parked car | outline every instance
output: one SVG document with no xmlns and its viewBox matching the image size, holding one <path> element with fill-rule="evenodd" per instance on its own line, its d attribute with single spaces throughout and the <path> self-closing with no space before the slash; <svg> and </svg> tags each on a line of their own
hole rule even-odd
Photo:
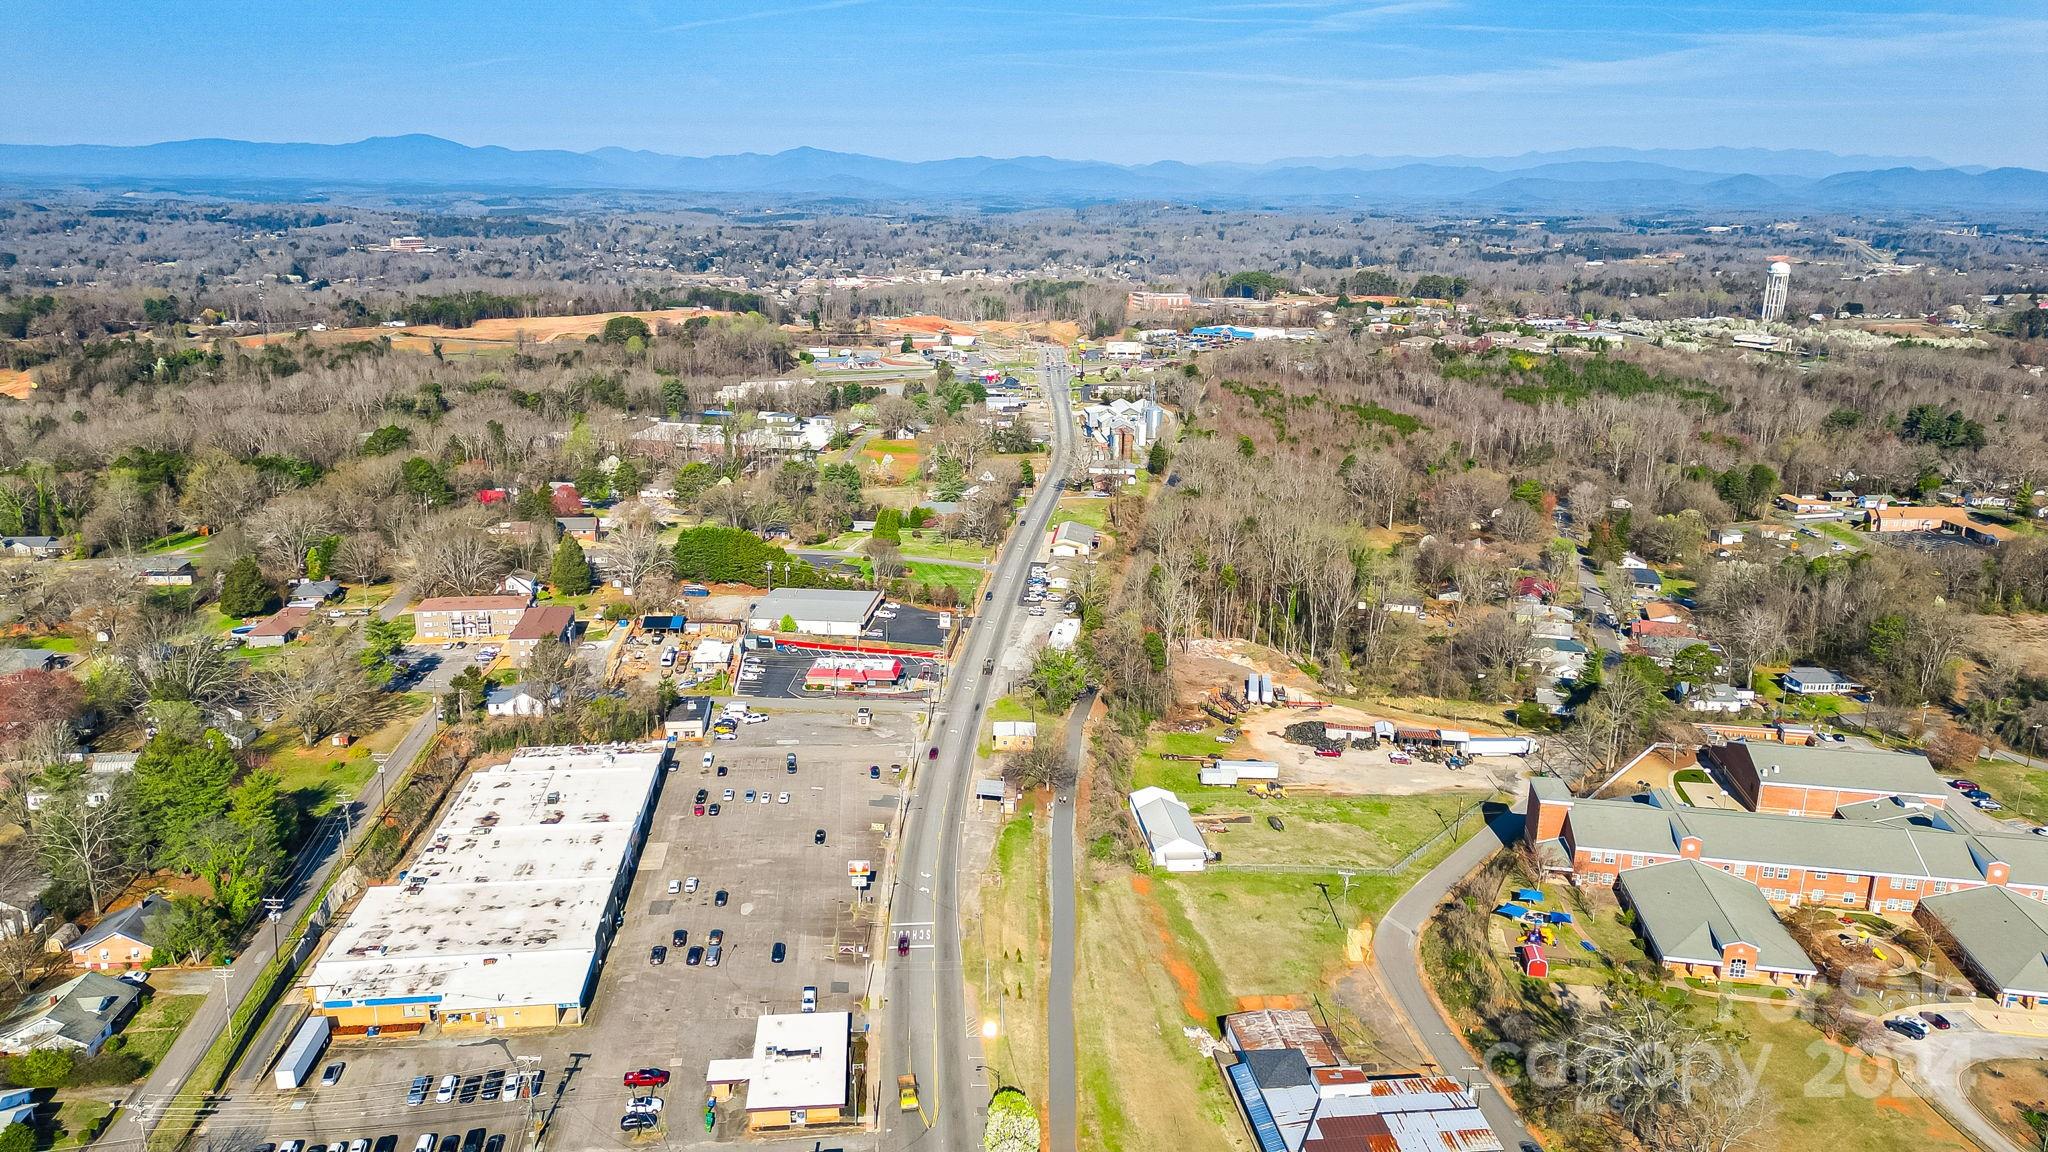
<svg viewBox="0 0 2048 1152">
<path fill-rule="evenodd" d="M 714 734 L 714 740 L 723 742 L 728 741 L 737 741 L 737 734 L 733 732 L 721 732 Z M 723 769 L 721 766 L 721 774 L 723 774 Z"/>
<path fill-rule="evenodd" d="M 826 831 L 821 828 L 815 830 L 813 843 L 816 845 L 824 845 L 826 842 Z"/>
<path fill-rule="evenodd" d="M 1991 798 L 1991 794 L 1987 791 L 1978 787 L 1973 787 L 1962 791 L 1964 796 L 1972 800 L 1978 800 Z"/>
<path fill-rule="evenodd" d="M 880 770 L 878 765 L 870 765 L 869 774 L 870 779 L 879 779 L 880 775 Z"/>
<path fill-rule="evenodd" d="M 789 774 L 793 774 L 797 771 L 798 763 L 797 753 L 791 752 L 786 755 L 786 769 Z"/>
<path fill-rule="evenodd" d="M 782 942 L 778 941 L 773 944 L 771 951 L 771 962 L 779 964 L 783 963 L 786 957 L 786 945 Z"/>
<path fill-rule="evenodd" d="M 658 1120 L 653 1114 L 641 1112 L 630 1112 L 621 1117 L 620 1129 L 627 1132 L 648 1130 L 657 1126 Z"/>
<path fill-rule="evenodd" d="M 650 965 L 659 966 L 664 964 L 667 956 L 667 947 L 656 944 L 650 951 Z"/>
<path fill-rule="evenodd" d="M 687 966 L 698 966 L 703 960 L 704 948 L 700 946 L 692 946 L 687 950 L 685 961 Z"/>
<path fill-rule="evenodd" d="M 643 1087 L 665 1087 L 670 1079 L 670 1073 L 665 1069 L 650 1067 L 627 1072 L 622 1078 L 622 1085 L 630 1088 Z"/>
<path fill-rule="evenodd" d="M 1985 798 L 1972 801 L 1979 810 L 1990 812 L 2001 811 L 2005 807 L 1994 799 Z"/>
<path fill-rule="evenodd" d="M 432 1084 L 431 1076 L 420 1075 L 412 1079 L 408 1092 L 406 1102 L 407 1106 L 417 1106 L 424 1103 Z"/>
<path fill-rule="evenodd" d="M 744 803 L 754 803 L 756 796 L 756 792 L 752 789 L 747 789 L 744 794 Z"/>
<path fill-rule="evenodd" d="M 485 1143 L 483 1152 L 502 1152 L 506 1141 L 503 1134 L 492 1134 Z"/>
<path fill-rule="evenodd" d="M 687 894 L 693 894 L 699 889 L 699 878 L 695 876 L 690 876 L 685 879 L 683 891 Z"/>
<path fill-rule="evenodd" d="M 714 892 L 714 907 L 723 907 L 727 905 L 728 901 L 728 894 L 726 890 L 721 889 Z"/>
<path fill-rule="evenodd" d="M 342 1076 L 346 1066 L 344 1062 L 337 1061 L 326 1066 L 322 1073 L 320 1081 L 322 1087 L 331 1087 L 338 1083 Z"/>
<path fill-rule="evenodd" d="M 722 807 L 717 803 L 713 803 L 708 807 L 707 812 L 708 816 L 715 817 L 719 815 Z"/>
<path fill-rule="evenodd" d="M 790 794 L 785 791 L 777 794 L 776 801 L 780 804 L 786 804 L 790 802 Z"/>
<path fill-rule="evenodd" d="M 661 1097 L 647 1095 L 631 1098 L 627 1104 L 627 1110 L 631 1112 L 638 1112 L 657 1113 L 661 1111 L 664 1103 Z"/>
<path fill-rule="evenodd" d="M 1937 1030 L 1945 1031 L 1952 1029 L 1952 1023 L 1943 1015 L 1937 1012 L 1929 1011 L 1921 1011 L 1920 1018 Z"/>
<path fill-rule="evenodd" d="M 671 895 L 680 894 L 681 882 L 676 879 L 669 879 L 667 887 L 667 893 Z"/>
<path fill-rule="evenodd" d="M 901 933 L 897 939 L 896 946 L 899 957 L 907 956 L 909 950 L 910 940 L 907 933 Z"/>
<path fill-rule="evenodd" d="M 435 1094 L 435 1103 L 447 1103 L 453 1099 L 459 1086 L 459 1078 L 452 1074 L 446 1074 L 441 1080 Z"/>
<path fill-rule="evenodd" d="M 359 1137 L 350 1141 L 347 1146 L 347 1152 L 369 1152 L 371 1141 L 367 1138 Z"/>
<path fill-rule="evenodd" d="M 414 1147 L 414 1152 L 433 1152 L 438 1140 L 438 1134 L 431 1132 L 427 1132 L 418 1137 Z M 285 1147 L 293 1152 L 297 1152 L 299 1141 L 288 1142 Z"/>
<path fill-rule="evenodd" d="M 457 1103 L 468 1104 L 475 1101 L 481 1089 L 482 1078 L 480 1075 L 465 1077 L 458 1092 Z"/>
<path fill-rule="evenodd" d="M 723 789 L 722 800 L 726 802 L 732 802 L 735 798 L 735 790 L 730 788 Z"/>
<path fill-rule="evenodd" d="M 712 945 L 721 945 L 724 939 L 724 933 L 722 929 L 714 929 L 709 933 L 708 942 Z"/>
<path fill-rule="evenodd" d="M 709 791 L 705 788 L 699 788 L 696 792 L 694 799 L 696 803 L 702 804 L 708 801 L 709 797 Z"/>
<path fill-rule="evenodd" d="M 817 991 L 815 986 L 805 986 L 803 989 L 801 1007 L 800 1011 L 806 1013 L 815 1013 L 817 1004 Z"/>
<path fill-rule="evenodd" d="M 1959 778 L 1948 782 L 1952 788 L 1965 792 L 1978 789 L 1979 785 L 1973 780 Z"/>
<path fill-rule="evenodd" d="M 1924 1040 L 1927 1035 L 1927 1028 L 1916 1019 L 1902 1017 L 1886 1019 L 1883 1026 L 1887 1029 L 1913 1040 Z"/>
<path fill-rule="evenodd" d="M 684 929 L 674 929 L 672 933 L 670 947 L 676 949 L 684 948 L 687 944 L 688 938 L 688 932 Z"/>
<path fill-rule="evenodd" d="M 743 723 L 750 724 L 761 724 L 769 722 L 770 717 L 762 714 L 751 714 L 744 717 Z"/>
</svg>

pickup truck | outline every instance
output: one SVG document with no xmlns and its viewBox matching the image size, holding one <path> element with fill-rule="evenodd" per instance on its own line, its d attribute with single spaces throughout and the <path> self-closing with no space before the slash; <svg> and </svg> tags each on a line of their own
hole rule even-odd
<svg viewBox="0 0 2048 1152">
<path fill-rule="evenodd" d="M 984 675 L 992 675 L 994 667 L 994 661 L 992 657 L 985 659 L 982 671 Z"/>
<path fill-rule="evenodd" d="M 917 1080 L 913 1073 L 904 1073 L 897 1078 L 900 1111 L 908 1112 L 920 1110 Z"/>
</svg>

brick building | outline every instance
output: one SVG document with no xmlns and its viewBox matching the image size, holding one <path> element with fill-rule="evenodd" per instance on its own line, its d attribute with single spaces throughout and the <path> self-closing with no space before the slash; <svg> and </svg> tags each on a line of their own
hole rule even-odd
<svg viewBox="0 0 2048 1152">
<path fill-rule="evenodd" d="M 1831 818 L 1844 806 L 1891 797 L 1899 797 L 1937 808 L 1943 807 L 1950 792 L 1924 756 L 1917 753 L 1809 747 L 1778 743 L 1733 742 L 1701 748 L 1700 757 L 1731 795 L 1753 812 Z"/>
</svg>

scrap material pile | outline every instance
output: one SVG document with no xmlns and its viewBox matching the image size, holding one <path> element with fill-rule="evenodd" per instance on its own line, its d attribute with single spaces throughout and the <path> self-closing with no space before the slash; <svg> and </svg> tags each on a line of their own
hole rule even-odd
<svg viewBox="0 0 2048 1152">
<path fill-rule="evenodd" d="M 1288 743 L 1307 746 L 1318 751 L 1342 751 L 1348 747 L 1364 750 L 1376 748 L 1379 742 L 1375 735 L 1355 736 L 1350 730 L 1332 729 L 1321 720 L 1299 721 L 1285 727 L 1280 734 Z"/>
</svg>

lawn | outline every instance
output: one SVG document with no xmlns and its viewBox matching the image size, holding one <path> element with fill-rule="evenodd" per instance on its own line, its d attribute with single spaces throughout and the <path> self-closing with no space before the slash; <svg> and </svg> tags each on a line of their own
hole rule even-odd
<svg viewBox="0 0 2048 1152">
<path fill-rule="evenodd" d="M 1890 1061 L 1872 1058 L 1857 1050 L 1844 1051 L 1825 1039 L 1813 1026 L 1779 1007 L 1722 1001 L 1718 1009 L 1748 1037 L 1739 1052 L 1748 1070 L 1760 1075 L 1762 1088 L 1780 1106 L 1757 1146 L 1767 1148 L 1806 1148 L 1825 1143 L 1834 1152 L 1919 1152 L 1946 1149 L 1967 1150 L 1974 1146 L 1899 1079 Z"/>
<path fill-rule="evenodd" d="M 33 638 L 28 641 L 28 646 L 35 649 L 68 654 L 78 652 L 79 642 L 75 637 L 60 635 L 52 635 Z"/>
<path fill-rule="evenodd" d="M 63 1101 L 47 1124 L 48 1143 L 39 1142 L 38 1147 L 60 1149 L 87 1146 L 105 1125 L 113 1110 L 112 1105 L 94 1099 L 73 1099 Z"/>
<path fill-rule="evenodd" d="M 953 588 L 961 601 L 971 600 L 976 594 L 985 574 L 983 570 L 936 562 L 910 560 L 905 562 L 906 578 L 920 584 Z M 865 560 L 857 560 L 850 563 L 865 578 L 872 578 L 872 564 Z"/>
<path fill-rule="evenodd" d="M 280 727 L 264 734 L 253 747 L 265 766 L 279 775 L 286 793 L 293 794 L 302 811 L 314 816 L 327 814 L 338 801 L 359 795 L 376 770 L 373 754 L 390 754 L 429 702 L 427 697 L 408 692 L 394 699 L 399 706 L 383 726 L 344 749 L 324 743 L 304 748 L 294 736 Z M 389 770 L 401 771 L 404 766 L 392 765 Z"/>
<path fill-rule="evenodd" d="M 146 1068 L 153 1068 L 163 1057 L 179 1033 L 190 1021 L 206 997 L 199 995 L 153 994 L 121 1032 L 126 1051 L 142 1060 Z"/>
<path fill-rule="evenodd" d="M 998 1037 L 988 1045 L 991 1064 L 1004 1083 L 1020 1086 L 1034 1102 L 1042 1102 L 1046 1096 L 1045 1007 L 1050 925 L 1046 891 L 1047 843 L 1030 812 L 1021 812 L 1003 825 L 994 850 L 989 873 L 978 891 L 983 907 L 963 942 L 963 969 L 980 1017 L 998 1021 Z"/>
<path fill-rule="evenodd" d="M 1111 501 L 1105 498 L 1087 497 L 1064 497 L 1059 500 L 1056 508 L 1050 519 L 1048 527 L 1056 527 L 1061 523 L 1072 521 L 1082 523 L 1099 531 L 1104 530 Z"/>
<path fill-rule="evenodd" d="M 877 440 L 869 442 L 860 452 L 860 464 L 863 476 L 872 480 L 882 468 L 886 467 L 887 482 L 899 485 L 918 473 L 923 463 L 922 446 L 915 440 Z"/>
<path fill-rule="evenodd" d="M 1966 772 L 1967 778 L 1975 781 L 2005 807 L 2006 812 L 1990 814 L 1999 817 L 2018 815 L 2037 825 L 2048 824 L 2048 774 L 2022 765 L 2001 760 L 1981 760 Z M 1958 795 L 1952 803 L 1964 804 L 1969 802 Z"/>
<path fill-rule="evenodd" d="M 198 531 L 185 531 L 160 538 L 145 546 L 143 553 L 147 555 L 157 555 L 182 549 L 206 538 Z"/>
<path fill-rule="evenodd" d="M 967 540 L 951 540 L 932 535 L 922 537 L 917 533 L 933 531 L 928 529 L 906 530 L 901 535 L 899 551 L 906 559 L 924 559 L 968 563 L 987 562 L 994 554 L 994 547 Z M 841 552 L 865 555 L 865 547 L 872 534 L 867 532 L 846 532 L 815 546 L 816 551 Z"/>
</svg>

